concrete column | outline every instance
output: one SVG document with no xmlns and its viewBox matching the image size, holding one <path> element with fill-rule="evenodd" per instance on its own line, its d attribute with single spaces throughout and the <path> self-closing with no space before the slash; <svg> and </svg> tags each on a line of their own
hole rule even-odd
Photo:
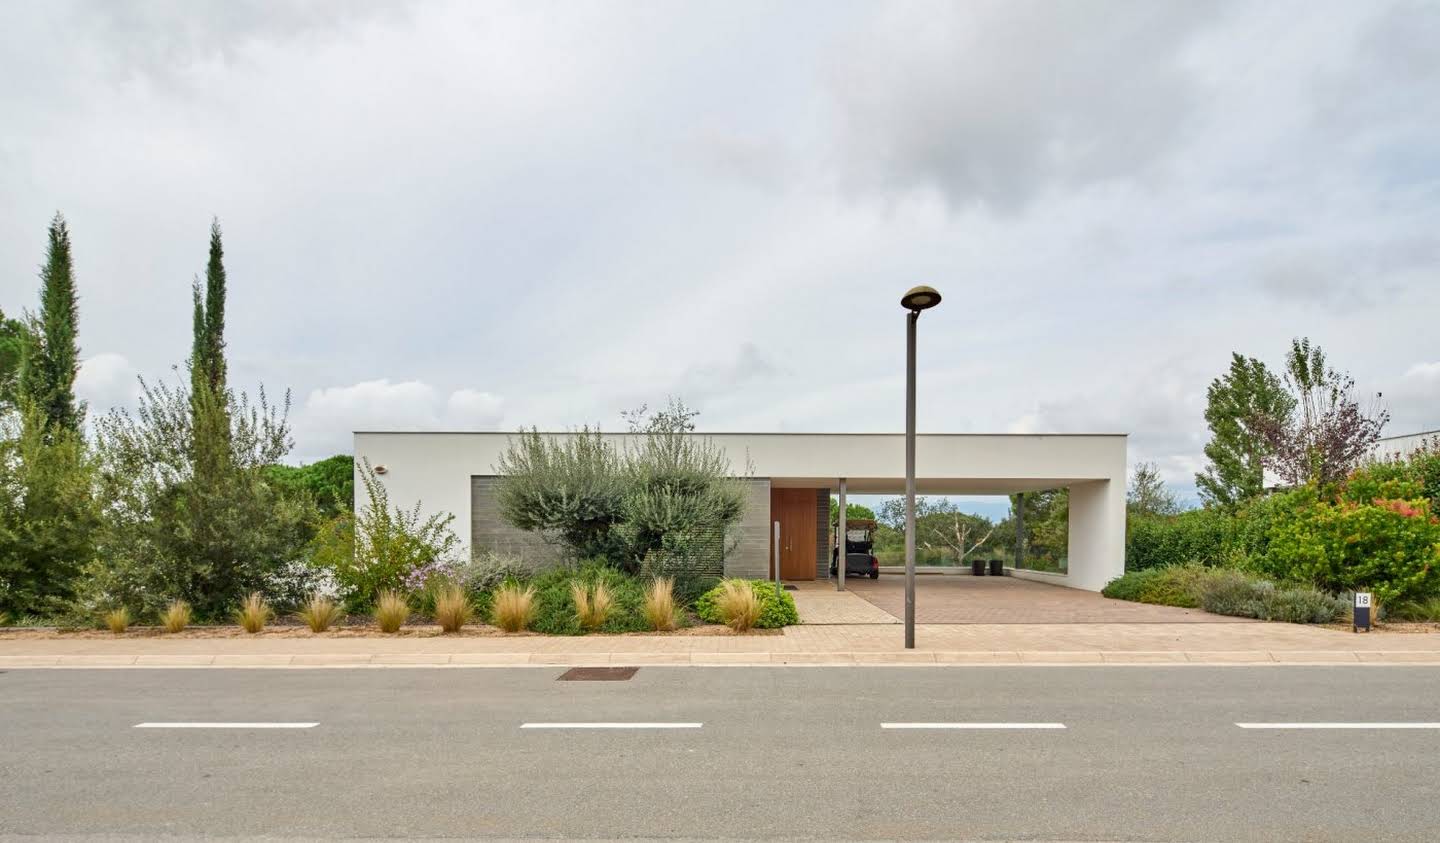
<svg viewBox="0 0 1440 843">
<path fill-rule="evenodd" d="M 1097 592 L 1110 581 L 1124 573 L 1126 514 L 1124 480 L 1107 480 L 1077 483 L 1069 487 L 1069 513 L 1067 585 Z"/>
<path fill-rule="evenodd" d="M 1014 549 L 1014 569 L 1021 569 L 1025 568 L 1025 558 L 1026 540 L 1024 520 L 1024 507 L 1025 501 L 1024 492 L 1016 494 L 1016 511 L 1015 516 L 1016 540 Z"/>
<path fill-rule="evenodd" d="M 836 556 L 837 580 L 837 591 L 844 591 L 847 563 L 847 481 L 843 477 L 839 479 L 838 507 L 836 540 L 837 546 Z"/>
</svg>

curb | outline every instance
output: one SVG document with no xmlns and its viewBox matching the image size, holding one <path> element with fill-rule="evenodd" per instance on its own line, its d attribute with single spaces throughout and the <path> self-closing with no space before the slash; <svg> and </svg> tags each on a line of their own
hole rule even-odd
<svg viewBox="0 0 1440 843">
<path fill-rule="evenodd" d="M 582 667 L 601 666 L 778 667 L 935 666 L 956 667 L 1291 666 L 1440 665 L 1440 651 L 1074 651 L 1028 652 L 946 651 L 860 652 L 732 653 L 613 653 L 373 654 L 233 654 L 0 656 L 0 669 L 318 669 Z"/>
</svg>

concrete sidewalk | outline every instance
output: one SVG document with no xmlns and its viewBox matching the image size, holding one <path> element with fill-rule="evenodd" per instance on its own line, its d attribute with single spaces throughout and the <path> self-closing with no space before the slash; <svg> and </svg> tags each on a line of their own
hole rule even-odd
<svg viewBox="0 0 1440 843">
<path fill-rule="evenodd" d="M 715 635 L 635 635 L 567 637 L 534 636 L 336 637 L 317 635 L 220 638 L 146 636 L 17 638 L 0 635 L 0 668 L 151 667 L 487 667 L 527 665 L 693 665 L 898 664 L 1005 665 L 1137 664 L 1440 664 L 1440 635 L 1376 633 L 1358 635 L 1331 629 L 1274 623 L 1243 624 L 1068 624 L 922 625 L 917 628 L 917 650 L 903 649 L 903 627 L 894 624 L 806 625 L 788 628 L 781 634 Z"/>
</svg>

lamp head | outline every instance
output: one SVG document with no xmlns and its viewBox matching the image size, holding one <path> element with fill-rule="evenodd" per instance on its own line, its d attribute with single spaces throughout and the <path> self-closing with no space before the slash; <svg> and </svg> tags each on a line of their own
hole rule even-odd
<svg viewBox="0 0 1440 843">
<path fill-rule="evenodd" d="M 918 313 L 923 310 L 931 308 L 939 304 L 941 300 L 940 292 L 931 287 L 922 285 L 911 288 L 901 299 L 902 308 Z"/>
</svg>

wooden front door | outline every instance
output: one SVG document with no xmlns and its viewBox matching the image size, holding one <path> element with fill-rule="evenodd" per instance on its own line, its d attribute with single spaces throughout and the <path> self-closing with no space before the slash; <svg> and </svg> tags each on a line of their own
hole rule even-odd
<svg viewBox="0 0 1440 843">
<path fill-rule="evenodd" d="M 771 522 L 780 521 L 780 577 L 789 580 L 812 580 L 816 578 L 816 557 L 818 533 L 817 494 L 816 489 L 771 489 Z M 774 575 L 774 540 L 772 531 L 771 540 L 771 575 Z"/>
</svg>

